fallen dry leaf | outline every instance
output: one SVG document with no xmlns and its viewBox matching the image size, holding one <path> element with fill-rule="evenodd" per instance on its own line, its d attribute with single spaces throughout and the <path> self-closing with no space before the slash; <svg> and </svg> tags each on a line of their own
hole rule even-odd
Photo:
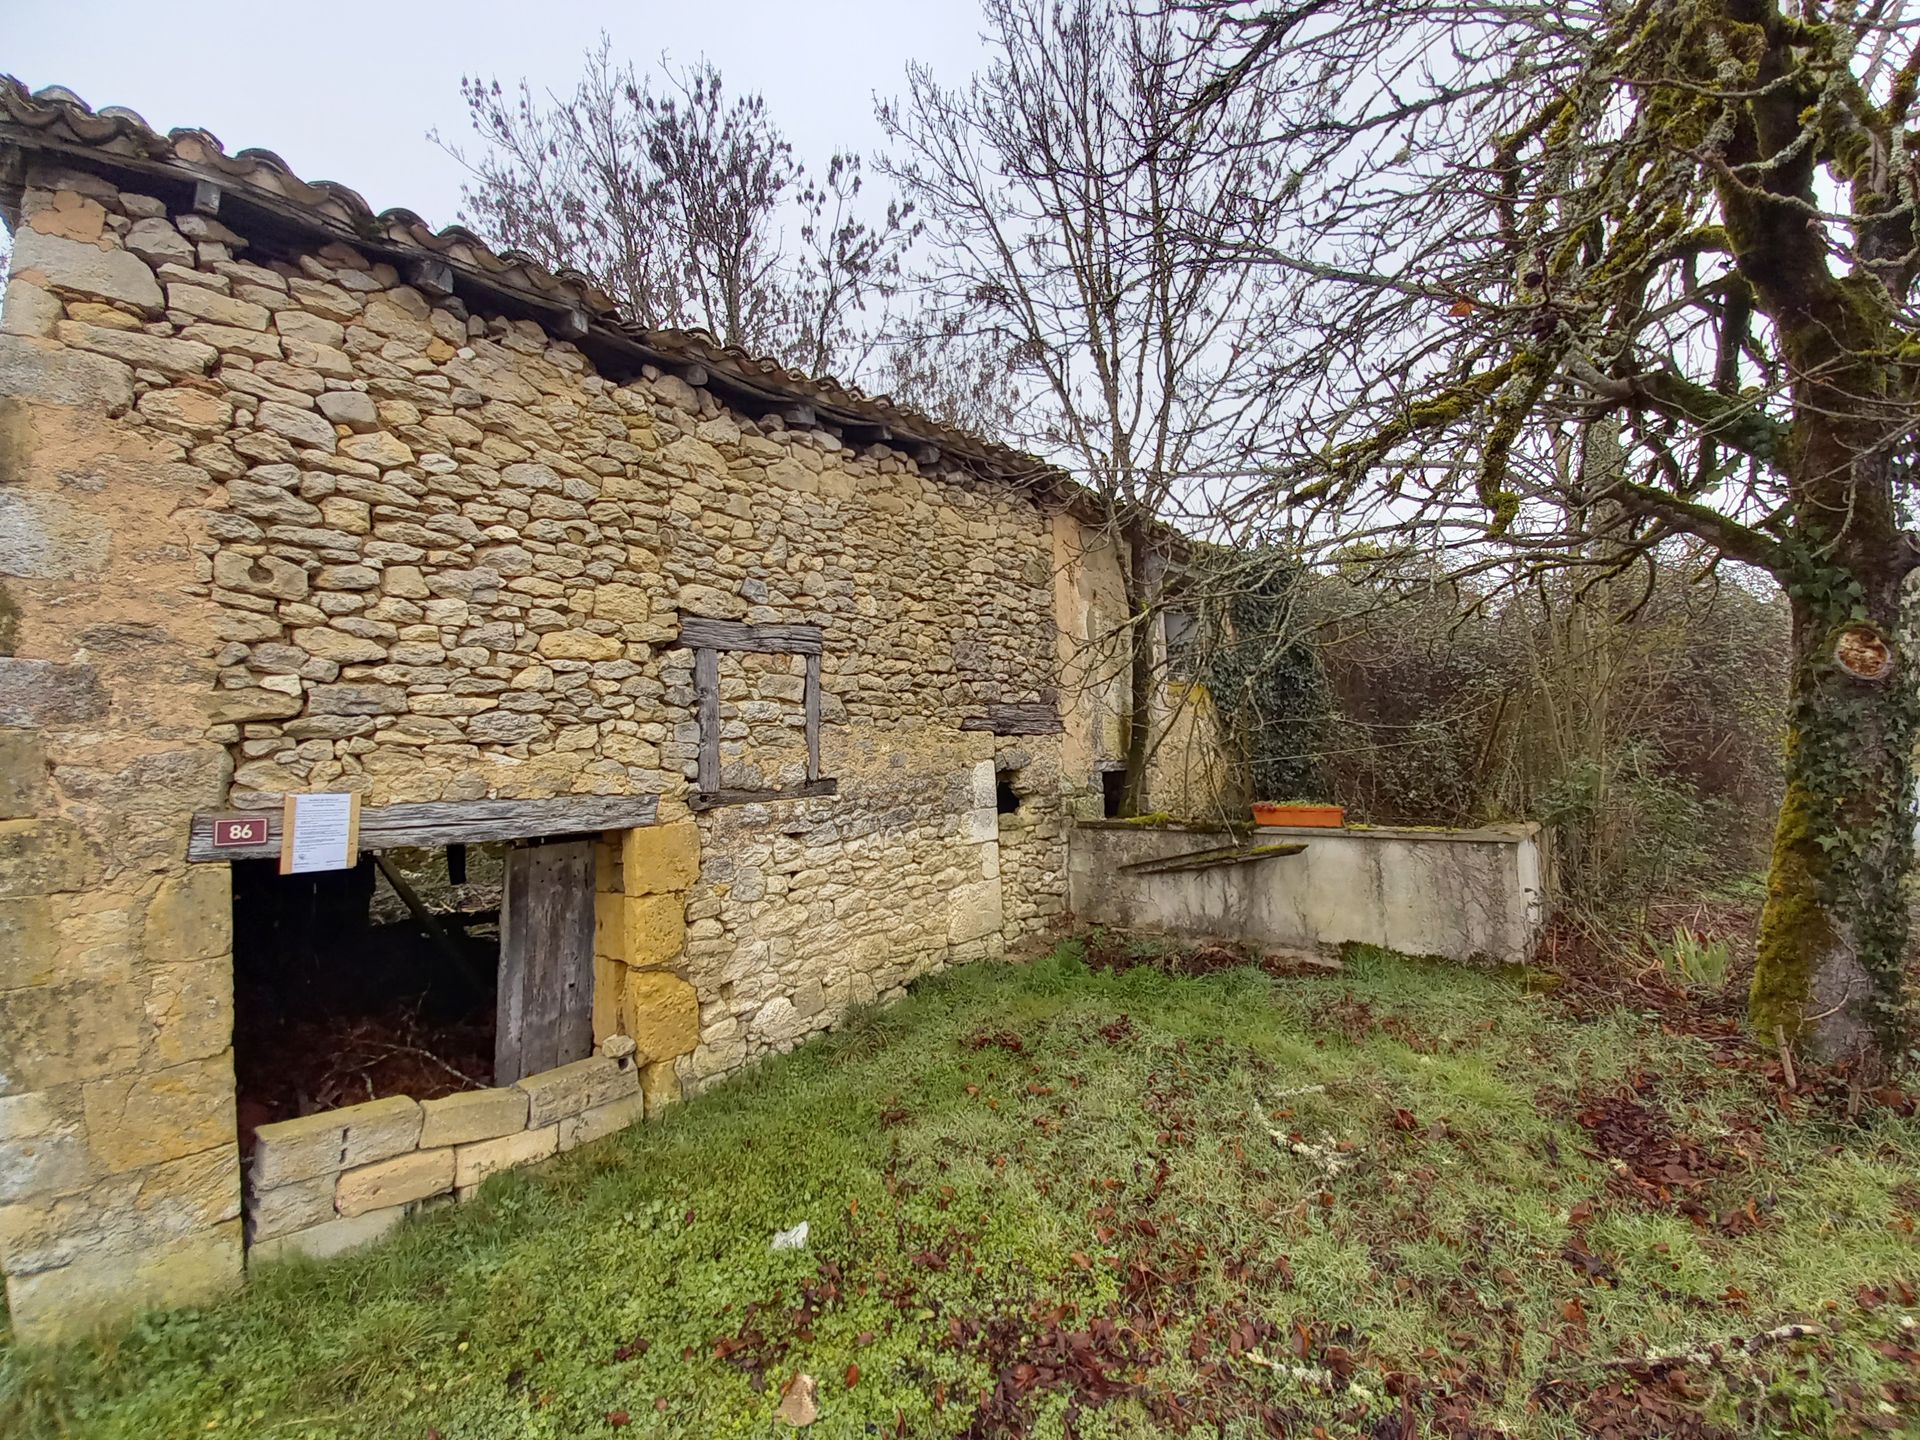
<svg viewBox="0 0 1920 1440">
<path fill-rule="evenodd" d="M 815 1397 L 816 1384 L 812 1377 L 803 1373 L 795 1373 L 783 1387 L 780 1402 L 775 1412 L 776 1418 L 796 1428 L 810 1425 L 817 1418 L 818 1412 Z"/>
</svg>

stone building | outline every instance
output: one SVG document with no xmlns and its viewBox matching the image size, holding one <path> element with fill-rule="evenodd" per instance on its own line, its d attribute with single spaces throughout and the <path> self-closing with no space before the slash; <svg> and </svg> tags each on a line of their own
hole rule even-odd
<svg viewBox="0 0 1920 1440">
<path fill-rule="evenodd" d="M 265 151 L 228 155 L 203 131 L 153 132 L 136 116 L 0 79 L 0 206 L 13 240 L 0 332 L 0 1263 L 18 1332 L 53 1337 L 149 1302 L 192 1300 L 238 1281 L 246 1255 L 338 1250 L 494 1170 L 606 1133 L 935 970 L 1043 938 L 1064 916 L 1069 816 L 1101 813 L 1103 776 L 1118 763 L 1118 559 L 1061 476 L 1025 456 L 691 334 L 639 330 L 584 281 L 298 177 Z M 356 794 L 361 851 L 445 849 L 449 875 L 468 844 L 506 847 L 492 1086 L 423 1102 L 403 1094 L 258 1125 L 244 1184 L 235 1089 L 236 969 L 302 970 L 274 947 L 360 935 L 370 868 L 359 891 L 276 867 L 287 794 Z M 1155 773 L 1156 807 L 1203 810 L 1215 767 L 1180 762 Z M 280 927 L 246 938 L 261 907 Z"/>
</svg>

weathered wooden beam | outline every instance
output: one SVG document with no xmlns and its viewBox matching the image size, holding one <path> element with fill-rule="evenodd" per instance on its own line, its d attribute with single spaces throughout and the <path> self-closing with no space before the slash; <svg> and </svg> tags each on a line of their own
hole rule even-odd
<svg viewBox="0 0 1920 1440">
<path fill-rule="evenodd" d="M 806 404 L 793 404 L 782 410 L 782 417 L 788 425 L 798 428 L 812 428 L 818 424 L 818 416 L 813 406 Z"/>
<path fill-rule="evenodd" d="M 454 294 L 454 272 L 451 264 L 443 260 L 424 257 L 413 262 L 407 267 L 406 276 L 408 283 L 429 294 L 440 297 L 447 297 Z"/>
<path fill-rule="evenodd" d="M 986 731 L 1000 735 L 1031 735 L 1060 733 L 1065 729 L 1053 702 L 1017 703 L 988 703 L 983 714 L 962 718 L 959 728 L 964 731 Z"/>
<path fill-rule="evenodd" d="M 217 216 L 220 210 L 224 192 L 216 183 L 206 180 L 198 180 L 195 184 L 191 207 L 194 212 L 211 218 Z"/>
<path fill-rule="evenodd" d="M 701 792 L 714 792 L 720 789 L 718 653 L 715 649 L 703 647 L 695 651 L 694 677 L 699 735 L 697 786 Z"/>
<path fill-rule="evenodd" d="M 808 756 L 807 778 L 810 783 L 821 779 L 820 732 L 822 706 L 821 685 L 821 657 L 818 651 L 805 656 L 804 707 L 804 725 Z"/>
<path fill-rule="evenodd" d="M 590 333 L 591 323 L 585 311 L 575 308 L 568 308 L 558 313 L 551 325 L 552 332 L 560 339 L 575 341 L 585 338 Z"/>
<path fill-rule="evenodd" d="M 828 778 L 809 781 L 802 785 L 773 790 L 720 789 L 690 794 L 687 801 L 690 810 L 704 811 L 724 806 L 765 803 L 828 796 L 837 794 L 837 779 Z"/>
<path fill-rule="evenodd" d="M 1173 856 L 1135 862 L 1118 867 L 1120 872 L 1145 876 L 1186 873 L 1292 856 L 1302 853 L 1308 846 L 1302 842 L 1279 842 L 1270 844 L 1214 847 Z"/>
<path fill-rule="evenodd" d="M 359 848 L 369 850 L 474 844 L 646 826 L 655 823 L 658 801 L 653 796 L 573 796 L 531 800 L 486 800 L 414 803 L 361 808 Z M 278 859 L 281 847 L 283 806 L 275 804 L 247 817 L 266 820 L 266 838 L 248 846 L 213 847 L 213 821 L 230 817 L 232 812 L 195 814 L 190 821 L 188 861 L 221 862 L 245 859 Z"/>
<path fill-rule="evenodd" d="M 819 626 L 800 624 L 755 624 L 683 615 L 677 646 L 760 653 L 819 654 L 822 648 L 823 633 Z"/>
</svg>

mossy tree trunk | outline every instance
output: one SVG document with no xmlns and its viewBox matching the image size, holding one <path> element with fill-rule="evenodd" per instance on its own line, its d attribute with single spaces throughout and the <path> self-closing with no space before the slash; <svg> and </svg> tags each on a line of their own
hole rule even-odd
<svg viewBox="0 0 1920 1440">
<path fill-rule="evenodd" d="M 1152 744 L 1155 657 L 1153 628 L 1158 613 L 1154 588 L 1156 575 L 1149 523 L 1139 516 L 1125 526 L 1126 555 L 1124 593 L 1128 616 L 1128 699 L 1122 725 L 1125 765 L 1121 814 L 1130 818 L 1148 811 L 1148 773 Z"/>
<path fill-rule="evenodd" d="M 1914 854 L 1913 748 L 1920 731 L 1920 687 L 1903 640 L 1908 566 L 1897 534 L 1888 532 L 1829 556 L 1826 562 L 1783 577 L 1792 601 L 1794 659 L 1784 798 L 1777 824 L 1749 1009 L 1753 1027 L 1761 1039 L 1784 1039 L 1813 1059 L 1829 1063 L 1882 1062 L 1897 1054 L 1906 1037 L 1902 979 L 1910 937 L 1906 884 Z"/>
</svg>

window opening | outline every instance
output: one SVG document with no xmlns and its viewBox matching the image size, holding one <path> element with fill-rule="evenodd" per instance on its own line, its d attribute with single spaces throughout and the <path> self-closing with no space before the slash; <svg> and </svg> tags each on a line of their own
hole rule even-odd
<svg viewBox="0 0 1920 1440">
<path fill-rule="evenodd" d="M 1126 776 L 1124 769 L 1109 769 L 1101 772 L 1103 803 L 1103 814 L 1105 818 L 1119 818 L 1123 812 Z"/>
</svg>

